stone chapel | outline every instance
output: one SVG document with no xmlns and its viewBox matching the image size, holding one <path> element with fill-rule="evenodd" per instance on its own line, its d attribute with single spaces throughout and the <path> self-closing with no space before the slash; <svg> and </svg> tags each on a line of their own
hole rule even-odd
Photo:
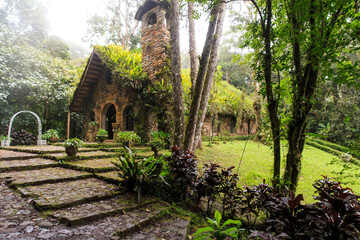
<svg viewBox="0 0 360 240">
<path fill-rule="evenodd" d="M 106 65 L 98 52 L 94 49 L 90 56 L 74 95 L 73 99 L 70 105 L 70 112 L 77 112 L 82 113 L 83 119 L 84 139 L 87 141 L 94 141 L 98 128 L 106 129 L 109 134 L 109 139 L 113 139 L 115 131 L 134 131 L 138 133 L 141 129 L 142 134 L 148 135 L 152 131 L 158 130 L 158 119 L 154 111 L 150 108 L 143 108 L 137 103 L 142 102 L 141 97 L 137 91 L 130 87 L 121 85 L 112 74 L 111 70 Z M 168 23 L 168 10 L 169 6 L 166 1 L 150 0 L 146 0 L 144 4 L 139 8 L 136 14 L 135 19 L 142 22 L 141 30 L 142 68 L 152 83 L 159 81 L 165 77 L 161 75 L 164 68 L 169 67 L 170 62 L 169 49 L 170 33 Z M 246 134 L 254 133 L 255 129 L 251 121 L 247 121 L 241 128 L 235 130 L 235 121 L 234 116 L 221 116 L 219 125 L 214 127 L 213 122 L 210 118 L 206 119 L 204 125 L 204 134 L 208 133 L 210 128 L 216 132 L 226 128 L 229 133 Z"/>
</svg>

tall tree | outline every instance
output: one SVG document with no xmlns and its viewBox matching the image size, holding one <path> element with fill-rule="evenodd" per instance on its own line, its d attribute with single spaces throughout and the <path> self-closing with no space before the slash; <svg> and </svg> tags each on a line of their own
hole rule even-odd
<svg viewBox="0 0 360 240">
<path fill-rule="evenodd" d="M 90 17 L 87 21 L 88 28 L 84 40 L 88 42 L 92 45 L 98 44 L 100 42 L 104 41 L 108 44 L 112 43 L 124 46 L 126 48 L 132 48 L 136 47 L 139 41 L 139 38 L 136 33 L 138 27 L 139 21 L 134 20 L 135 13 L 142 1 L 140 0 L 133 1 L 129 0 L 107 0 L 105 4 L 106 4 L 106 10 L 102 16 L 97 14 Z"/>
<path fill-rule="evenodd" d="M 194 4 L 192 1 L 188 1 L 188 11 L 189 31 L 189 45 L 190 65 L 190 70 L 191 68 L 190 77 L 191 77 L 192 89 L 191 93 L 193 93 L 195 85 L 195 81 L 197 76 L 197 54 L 196 47 L 195 28 L 195 23 L 193 14 L 194 10 Z"/>
<path fill-rule="evenodd" d="M 212 43 L 210 56 L 208 66 L 208 68 L 205 79 L 200 102 L 198 118 L 196 124 L 195 134 L 192 149 L 195 149 L 201 146 L 201 132 L 206 115 L 211 90 L 216 68 L 217 62 L 217 58 L 220 41 L 222 34 L 225 15 L 225 4 L 226 3 L 223 2 L 219 3 L 219 10 L 216 29 L 214 35 L 213 43 Z"/>
<path fill-rule="evenodd" d="M 46 11 L 42 3 L 38 0 L 4 0 L 0 6 L 0 24 L 2 24 L 1 28 L 6 28 L 14 34 L 17 35 L 17 42 L 25 41 L 28 44 L 32 46 L 37 46 L 47 37 L 48 31 L 48 22 L 46 18 Z"/>
<path fill-rule="evenodd" d="M 175 130 L 174 135 L 174 145 L 182 146 L 184 135 L 185 120 L 184 119 L 184 105 L 182 90 L 181 66 L 180 47 L 179 24 L 180 20 L 179 0 L 171 0 L 170 13 L 171 25 L 170 29 L 171 37 L 171 67 L 173 96 L 173 100 L 174 108 L 173 106 Z"/>
<path fill-rule="evenodd" d="M 272 12 L 272 0 L 266 0 L 264 5 L 260 5 L 254 0 L 250 0 L 255 7 L 259 17 L 259 23 L 261 30 L 261 35 L 259 36 L 263 41 L 263 52 L 260 54 L 259 51 L 255 50 L 259 55 L 255 56 L 254 63 L 258 70 L 262 71 L 261 78 L 264 79 L 265 85 L 265 89 L 267 101 L 267 107 L 270 119 L 272 133 L 273 147 L 274 160 L 273 161 L 273 178 L 274 184 L 280 177 L 281 149 L 280 138 L 280 121 L 278 115 L 278 111 L 279 99 L 275 93 L 272 78 L 272 57 L 271 44 Z"/>
<path fill-rule="evenodd" d="M 263 52 L 263 68 L 260 73 L 264 79 L 273 136 L 278 130 L 271 116 L 277 111 L 278 103 L 274 97 L 274 91 L 270 88 L 276 81 L 281 82 L 284 78 L 280 78 L 280 75 L 287 76 L 290 83 L 290 90 L 291 98 L 289 119 L 286 124 L 287 130 L 288 151 L 286 157 L 286 165 L 284 175 L 284 180 L 290 182 L 290 190 L 295 191 L 298 182 L 301 165 L 301 158 L 304 147 L 306 127 L 314 99 L 314 94 L 318 85 L 319 76 L 323 75 L 322 78 L 333 78 L 332 72 L 324 70 L 331 68 L 333 62 L 340 66 L 348 60 L 341 55 L 342 50 L 354 51 L 357 38 L 355 32 L 359 32 L 359 21 L 357 14 L 356 2 L 349 0 L 328 0 L 324 1 L 316 0 L 286 0 L 282 1 L 272 0 L 267 0 L 264 9 L 261 1 L 251 0 L 260 16 L 259 23 L 260 27 L 253 25 L 253 32 L 260 31 L 264 45 L 251 45 Z M 276 69 L 279 73 L 277 79 L 272 76 Z M 273 137 L 274 151 L 277 144 L 274 135 Z M 272 56 L 276 53 L 276 59 Z M 272 65 L 276 67 L 272 69 Z"/>
<path fill-rule="evenodd" d="M 207 72 L 215 71 L 209 65 L 209 61 L 212 49 L 215 43 L 215 39 L 220 40 L 221 35 L 217 35 L 215 34 L 217 27 L 221 28 L 222 21 L 223 17 L 225 5 L 224 2 L 216 2 L 211 8 L 210 19 L 206 38 L 201 57 L 196 81 L 190 108 L 190 110 L 185 132 L 184 145 L 186 149 L 194 150 L 195 144 L 195 139 L 196 129 L 198 122 L 201 101 L 203 93 L 204 88 L 204 84 Z M 216 51 L 219 49 L 215 48 L 212 50 Z M 211 59 L 215 61 L 217 59 Z"/>
</svg>

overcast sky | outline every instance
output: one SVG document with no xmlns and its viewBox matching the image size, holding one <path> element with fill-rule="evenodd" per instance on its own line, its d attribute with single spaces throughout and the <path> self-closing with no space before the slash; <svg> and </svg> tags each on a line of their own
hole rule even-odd
<svg viewBox="0 0 360 240">
<path fill-rule="evenodd" d="M 58 36 L 65 40 L 79 44 L 87 48 L 91 51 L 90 46 L 82 40 L 87 30 L 86 21 L 89 17 L 97 13 L 100 14 L 103 10 L 105 5 L 103 0 L 42 0 L 48 11 L 48 16 L 50 28 L 50 34 Z M 196 28 L 197 46 L 198 52 L 201 52 L 203 44 L 204 43 L 207 29 L 207 16 L 203 16 L 201 20 L 196 20 Z M 188 42 L 187 29 L 185 29 L 185 21 L 183 21 L 181 33 L 181 48 L 184 52 L 188 47 Z M 230 24 L 228 20 L 224 31 L 224 33 Z"/>
</svg>

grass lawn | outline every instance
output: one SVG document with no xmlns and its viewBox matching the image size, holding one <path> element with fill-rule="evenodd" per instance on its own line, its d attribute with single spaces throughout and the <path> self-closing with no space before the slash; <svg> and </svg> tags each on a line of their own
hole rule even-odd
<svg viewBox="0 0 360 240">
<path fill-rule="evenodd" d="M 329 163 L 336 157 L 333 155 L 313 147 L 306 145 L 303 153 L 302 168 L 297 193 L 303 193 L 306 202 L 313 202 L 314 189 L 311 184 L 316 180 L 322 178 L 321 175 L 326 175 L 330 177 L 335 177 L 333 171 L 338 171 L 341 169 L 339 165 L 333 165 Z M 261 183 L 264 178 L 268 184 L 269 183 L 272 175 L 273 159 L 272 152 L 269 147 L 257 142 L 252 141 L 248 141 L 246 149 L 239 170 L 239 177 L 241 185 L 253 185 Z M 208 142 L 203 142 L 203 149 L 197 149 L 196 154 L 202 164 L 209 162 L 217 163 L 224 167 L 236 166 L 234 171 L 236 174 L 241 156 L 246 141 L 234 141 L 232 142 L 223 143 L 212 145 L 211 147 L 207 146 Z M 352 188 L 356 193 L 360 193 L 360 183 L 353 185 L 344 185 Z M 281 165 L 284 166 L 284 160 Z M 282 174 L 284 169 L 282 168 Z"/>
</svg>

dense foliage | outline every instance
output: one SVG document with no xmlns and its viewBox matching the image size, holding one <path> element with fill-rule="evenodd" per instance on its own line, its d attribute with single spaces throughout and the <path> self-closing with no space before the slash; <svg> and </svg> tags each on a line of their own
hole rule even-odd
<svg viewBox="0 0 360 240">
<path fill-rule="evenodd" d="M 114 138 L 116 142 L 121 143 L 122 143 L 124 147 L 132 148 L 130 147 L 133 146 L 137 143 L 140 143 L 141 139 L 135 132 L 129 131 L 118 131 L 117 133 L 116 131 Z"/>
<path fill-rule="evenodd" d="M 161 159 L 157 159 L 153 157 L 150 157 L 143 160 L 136 160 L 133 155 L 130 149 L 127 148 L 128 151 L 115 162 L 112 162 L 116 168 L 119 177 L 123 180 L 122 184 L 129 192 L 135 191 L 137 194 L 137 200 L 140 204 L 142 192 L 145 190 L 147 185 L 152 179 L 157 177 L 161 173 L 163 165 Z"/>
<path fill-rule="evenodd" d="M 141 54 L 137 52 L 128 50 L 118 45 L 111 44 L 113 45 L 101 46 L 95 46 L 95 49 L 100 56 L 102 60 L 105 64 L 112 72 L 115 77 L 120 79 L 120 83 L 126 86 L 131 87 L 135 89 L 140 89 L 148 83 L 148 79 L 142 69 L 141 62 Z"/>
<path fill-rule="evenodd" d="M 151 137 L 149 143 L 148 143 L 154 153 L 155 156 L 157 156 L 160 149 L 169 148 L 170 146 L 171 140 L 171 136 L 169 133 L 161 132 L 163 131 L 158 131 L 156 132 L 151 132 L 150 135 Z"/>
<path fill-rule="evenodd" d="M 16 1 L 10 1 L 6 0 L 1 4 L 0 25 L 0 107 L 0 131 L 4 131 L 9 123 L 11 116 L 17 112 L 23 110 L 29 110 L 38 114 L 42 120 L 43 129 L 57 129 L 61 134 L 65 134 L 65 124 L 68 107 L 68 103 L 73 90 L 73 83 L 77 73 L 73 64 L 69 62 L 67 46 L 60 40 L 56 40 L 58 44 L 54 44 L 54 38 L 47 36 L 47 26 L 45 18 L 45 10 L 39 2 L 34 0 Z M 31 132 L 36 129 L 34 119 L 25 115 L 18 118 L 14 121 L 14 131 L 23 128 Z"/>
<path fill-rule="evenodd" d="M 237 88 L 230 84 L 226 81 L 222 79 L 222 68 L 218 67 L 215 80 L 210 94 L 209 104 L 207 110 L 209 114 L 231 114 L 235 116 L 254 117 L 254 113 L 253 104 L 254 100 L 252 96 L 248 95 L 243 91 Z M 191 88 L 190 73 L 188 69 L 182 69 L 183 88 L 185 105 L 185 114 L 189 111 L 189 107 L 191 99 Z"/>
</svg>

